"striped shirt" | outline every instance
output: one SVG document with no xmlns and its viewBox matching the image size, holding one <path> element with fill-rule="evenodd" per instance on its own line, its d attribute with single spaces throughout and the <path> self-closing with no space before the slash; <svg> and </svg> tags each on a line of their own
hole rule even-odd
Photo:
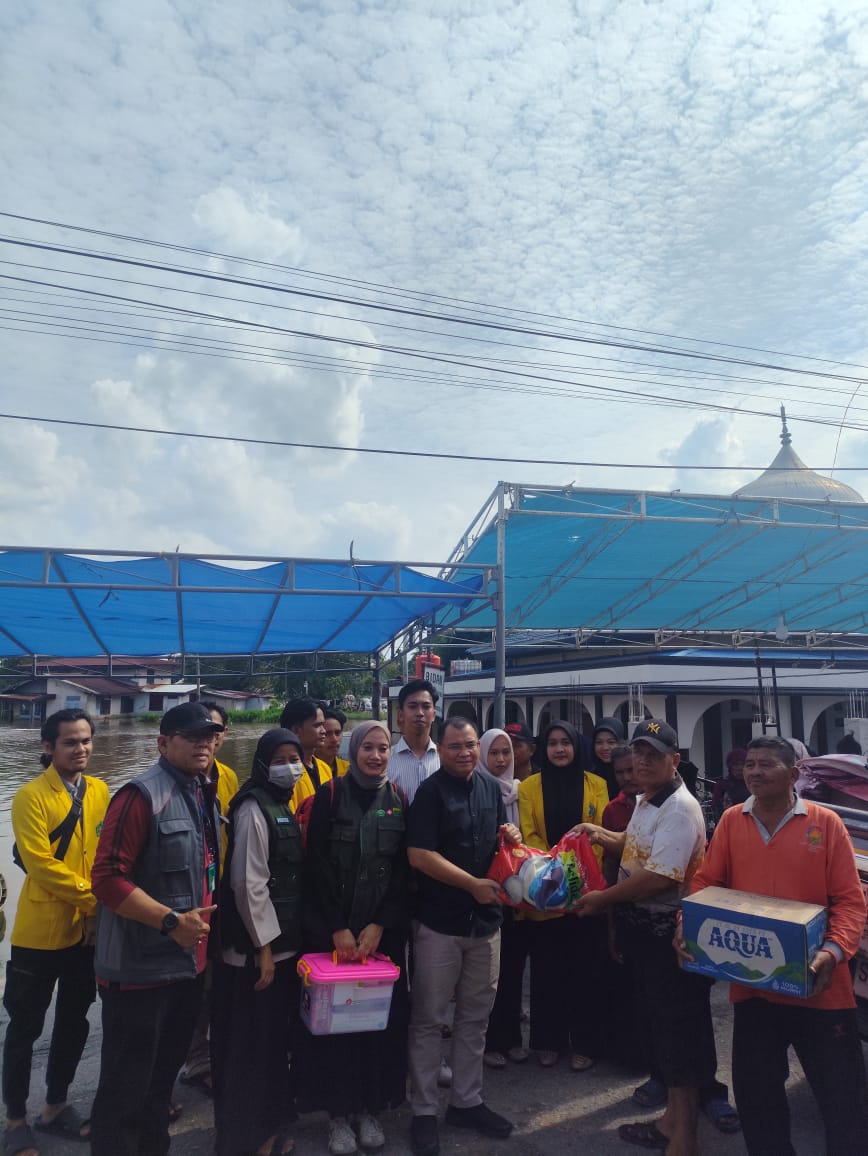
<svg viewBox="0 0 868 1156">
<path fill-rule="evenodd" d="M 440 762 L 436 744 L 429 738 L 428 746 L 421 759 L 410 748 L 402 736 L 393 748 L 387 770 L 388 778 L 405 793 L 408 805 L 412 802 L 418 787 L 439 768 Z"/>
</svg>

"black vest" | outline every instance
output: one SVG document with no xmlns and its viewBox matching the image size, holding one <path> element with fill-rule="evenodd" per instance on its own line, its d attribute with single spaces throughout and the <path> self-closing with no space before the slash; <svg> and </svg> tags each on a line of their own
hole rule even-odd
<svg viewBox="0 0 868 1156">
<path fill-rule="evenodd" d="M 401 850 L 406 831 L 405 812 L 402 798 L 392 783 L 388 782 L 375 794 L 366 812 L 361 806 L 345 777 L 336 781 L 329 840 L 330 855 L 339 883 L 343 909 L 347 916 L 347 926 L 356 935 L 373 920 L 390 884 L 394 858 Z"/>
<path fill-rule="evenodd" d="M 236 809 L 249 795 L 254 798 L 267 822 L 269 839 L 268 865 L 270 873 L 268 884 L 269 894 L 280 928 L 280 935 L 270 945 L 274 953 L 298 950 L 301 945 L 301 908 L 303 869 L 303 849 L 300 829 L 287 804 L 277 802 L 263 787 L 246 785 L 230 804 L 229 846 L 220 891 L 221 935 L 223 946 L 232 948 L 242 954 L 251 955 L 257 950 L 239 914 L 230 882 L 234 843 L 233 822 Z"/>
</svg>

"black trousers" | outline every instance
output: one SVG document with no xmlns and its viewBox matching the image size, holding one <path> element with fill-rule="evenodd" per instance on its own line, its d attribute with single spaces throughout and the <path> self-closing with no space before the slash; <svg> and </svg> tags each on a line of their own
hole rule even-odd
<svg viewBox="0 0 868 1156">
<path fill-rule="evenodd" d="M 500 967 L 497 992 L 490 1018 L 486 1038 L 485 1050 L 503 1053 L 522 1046 L 521 1018 L 523 977 L 529 952 L 529 921 L 515 918 L 507 911 L 501 928 Z"/>
<path fill-rule="evenodd" d="M 187 1054 L 202 999 L 204 973 L 198 977 L 151 988 L 121 990 L 118 984 L 100 988 L 103 1033 L 100 1076 L 91 1116 L 91 1156 L 165 1156 L 170 1146 L 168 1115 L 174 1082 Z"/>
<path fill-rule="evenodd" d="M 855 1009 L 828 1010 L 773 1003 L 758 997 L 734 1005 L 733 1080 L 736 1104 L 741 1120 L 745 1143 L 750 1156 L 793 1156 L 795 1151 L 790 1139 L 790 1116 L 785 1087 L 789 1073 L 788 1048 L 792 1045 L 803 1067 L 824 1121 L 827 1156 L 853 1156 L 868 1153 L 868 1104 L 865 1068 Z"/>
<path fill-rule="evenodd" d="M 652 1072 L 666 1084 L 667 1088 L 684 1087 L 707 1088 L 716 1080 L 717 1059 L 710 1005 L 711 980 L 680 968 L 672 944 L 674 926 L 657 935 L 651 925 L 620 920 L 619 935 L 625 952 L 632 961 L 638 999 L 647 1032 Z"/>
<path fill-rule="evenodd" d="M 531 968 L 530 1047 L 535 1050 L 564 1052 L 568 1050 L 592 1058 L 600 1057 L 603 1049 L 605 1007 L 598 997 L 607 958 L 607 924 L 603 917 L 580 918 L 570 913 L 557 918 L 530 922 L 529 947 Z"/>
<path fill-rule="evenodd" d="M 93 947 L 77 946 L 56 950 L 41 950 L 13 946 L 6 970 L 6 982 L 3 1002 L 9 1018 L 3 1049 L 2 1093 L 8 1117 L 17 1119 L 25 1117 L 30 1085 L 33 1048 L 43 1029 L 46 1014 L 56 985 L 57 991 L 54 1026 L 49 1051 L 46 1078 L 48 1104 L 64 1104 L 89 1034 L 88 1009 L 95 999 L 94 952 Z"/>
</svg>

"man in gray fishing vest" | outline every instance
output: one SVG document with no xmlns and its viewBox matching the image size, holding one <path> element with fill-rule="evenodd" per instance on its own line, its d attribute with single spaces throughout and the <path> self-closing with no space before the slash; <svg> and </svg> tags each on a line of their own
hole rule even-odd
<svg viewBox="0 0 868 1156">
<path fill-rule="evenodd" d="M 202 777 L 213 762 L 215 737 L 223 728 L 199 702 L 175 706 L 162 717 L 158 740 L 159 760 L 115 794 L 105 819 L 93 869 L 93 891 L 99 903 L 95 967 L 102 1004 L 103 1035 L 100 1078 L 92 1113 L 91 1142 L 93 1156 L 162 1156 L 169 1150 L 169 1110 L 173 1084 L 187 1053 L 201 1001 L 210 919 L 219 866 L 218 816 L 202 787 Z"/>
</svg>

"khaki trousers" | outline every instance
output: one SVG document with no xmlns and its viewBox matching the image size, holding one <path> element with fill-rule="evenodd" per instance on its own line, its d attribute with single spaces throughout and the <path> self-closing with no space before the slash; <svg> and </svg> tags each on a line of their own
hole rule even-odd
<svg viewBox="0 0 868 1156">
<path fill-rule="evenodd" d="M 413 928 L 414 944 L 414 968 L 412 976 L 409 1040 L 410 1103 L 414 1115 L 436 1115 L 439 1101 L 437 1080 L 441 1061 L 441 1028 L 448 1021 L 450 1000 L 455 997 L 451 1045 L 452 1084 L 450 1103 L 459 1108 L 474 1107 L 482 1102 L 483 1057 L 486 1031 L 497 988 L 499 962 L 500 930 L 487 937 L 477 938 L 444 935 L 416 921 Z"/>
</svg>

